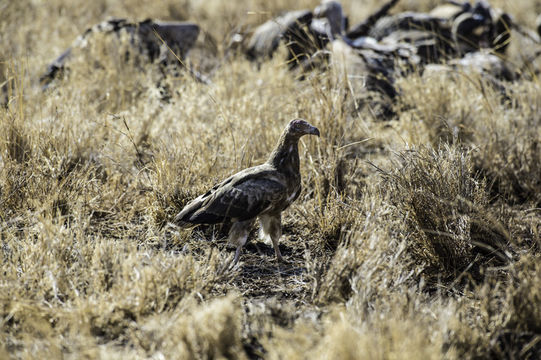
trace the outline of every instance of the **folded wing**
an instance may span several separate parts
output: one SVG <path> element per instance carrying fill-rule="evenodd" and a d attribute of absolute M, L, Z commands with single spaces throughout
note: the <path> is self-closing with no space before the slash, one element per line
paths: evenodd
<path fill-rule="evenodd" d="M 200 224 L 210 224 L 217 223 L 233 219 L 236 221 L 241 221 L 253 218 L 264 212 L 271 212 L 274 208 L 279 209 L 280 204 L 287 196 L 287 191 L 286 186 L 276 179 L 258 176 L 247 176 L 249 177 L 239 178 L 232 177 L 219 184 L 210 190 L 205 194 L 198 197 L 191 202 L 175 217 L 175 222 L 181 225 Z"/>

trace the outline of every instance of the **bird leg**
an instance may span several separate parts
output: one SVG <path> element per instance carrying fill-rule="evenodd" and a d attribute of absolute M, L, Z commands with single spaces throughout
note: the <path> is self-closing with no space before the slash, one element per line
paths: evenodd
<path fill-rule="evenodd" d="M 279 247 L 278 243 L 282 233 L 281 226 L 281 218 L 280 214 L 276 215 L 263 215 L 259 217 L 262 232 L 264 236 L 269 236 L 272 242 L 276 257 L 278 261 L 282 262 L 283 260 Z"/>
<path fill-rule="evenodd" d="M 276 239 L 276 242 L 273 238 L 273 245 L 275 252 L 276 257 L 279 262 L 283 262 L 284 261 L 280 251 L 279 248 L 278 243 L 278 239 Z"/>
<path fill-rule="evenodd" d="M 241 253 L 242 247 L 242 245 L 239 245 L 236 250 L 235 253 L 234 259 L 233 262 L 233 266 L 236 265 L 239 259 Z"/>
<path fill-rule="evenodd" d="M 249 220 L 243 221 L 233 223 L 233 224 L 229 232 L 229 236 L 228 240 L 230 244 L 237 246 L 234 259 L 233 261 L 233 265 L 237 264 L 238 260 L 239 260 L 242 249 L 246 242 L 251 228 L 252 228 L 254 222 L 253 218 Z"/>

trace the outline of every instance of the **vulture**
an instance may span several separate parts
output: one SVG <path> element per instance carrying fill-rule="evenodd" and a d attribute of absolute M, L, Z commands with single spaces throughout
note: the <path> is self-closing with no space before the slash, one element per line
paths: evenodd
<path fill-rule="evenodd" d="M 490 48 L 503 55 L 510 41 L 510 28 L 512 24 L 510 16 L 497 9 L 493 8 L 484 0 L 477 0 L 473 5 L 468 2 L 463 2 L 448 0 L 446 5 L 440 6 L 427 13 L 405 12 L 381 18 L 364 31 L 370 36 L 383 44 L 410 43 L 414 46 L 423 63 L 438 63 L 447 58 L 460 57 L 467 53 L 477 51 L 483 48 Z"/>
<path fill-rule="evenodd" d="M 452 59 L 445 64 L 428 64 L 422 70 L 422 76 L 425 81 L 432 81 L 431 78 L 436 76 L 446 76 L 450 81 L 454 81 L 462 75 L 459 74 L 474 75 L 478 75 L 480 79 L 501 95 L 503 100 L 510 100 L 508 86 L 504 83 L 507 81 L 511 82 L 518 78 L 518 74 L 514 72 L 507 62 L 500 57 L 488 51 L 476 51 L 478 52 L 467 53 L 464 57 L 456 59 Z"/>
<path fill-rule="evenodd" d="M 145 60 L 151 63 L 157 61 L 162 65 L 178 65 L 178 60 L 171 53 L 170 48 L 182 60 L 197 41 L 200 30 L 197 24 L 186 22 L 159 22 L 148 19 L 141 22 L 130 22 L 124 19 L 111 19 L 90 27 L 72 43 L 71 47 L 66 50 L 52 62 L 48 65 L 47 69 L 40 79 L 41 85 L 46 88 L 67 69 L 69 62 L 75 52 L 89 47 L 91 42 L 95 40 L 96 34 L 103 34 L 109 36 L 114 36 L 120 40 L 126 36 L 130 46 L 124 54 L 119 51 L 118 56 L 122 56 L 127 59 L 131 56 L 143 55 Z"/>
<path fill-rule="evenodd" d="M 280 40 L 284 42 L 288 50 L 286 61 L 291 69 L 310 60 L 310 57 L 325 47 L 326 44 L 344 32 L 348 21 L 343 15 L 341 4 L 337 1 L 323 0 L 321 4 L 313 11 L 308 10 L 290 11 L 259 26 L 254 32 L 247 46 L 246 53 L 250 60 L 262 59 L 271 57 L 278 47 Z"/>
<path fill-rule="evenodd" d="M 301 189 L 301 177 L 299 167 L 298 141 L 304 135 L 320 135 L 319 130 L 303 119 L 294 119 L 287 126 L 283 132 L 276 147 L 264 164 L 245 169 L 229 177 L 187 204 L 174 218 L 174 223 L 184 228 L 192 227 L 198 224 L 213 224 L 227 222 L 232 222 L 228 242 L 236 246 L 236 250 L 233 264 L 237 263 L 243 246 L 246 242 L 250 231 L 256 219 L 259 219 L 261 237 L 271 239 L 278 261 L 283 261 L 278 245 L 278 241 L 281 236 L 281 212 L 288 208 L 299 196 Z"/>
<path fill-rule="evenodd" d="M 292 27 L 297 23 L 304 24 L 310 23 L 313 15 L 309 10 L 300 10 L 296 11 L 290 11 L 274 19 L 268 21 L 261 25 L 256 29 L 251 37 L 246 50 L 247 57 L 251 60 L 255 60 L 259 58 L 271 57 L 278 47 L 284 32 L 288 29 Z"/>

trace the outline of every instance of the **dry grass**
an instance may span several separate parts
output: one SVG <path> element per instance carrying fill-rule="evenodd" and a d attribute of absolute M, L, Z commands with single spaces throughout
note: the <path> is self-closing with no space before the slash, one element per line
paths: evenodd
<path fill-rule="evenodd" d="M 535 76 L 505 86 L 511 101 L 502 101 L 501 94 L 473 74 L 427 78 L 413 74 L 398 81 L 401 95 L 394 107 L 398 117 L 384 123 L 368 112 L 354 112 L 348 90 L 330 74 L 318 74 L 296 82 L 278 55 L 258 69 L 240 56 L 222 57 L 231 32 L 244 31 L 289 7 L 288 2 L 163 1 L 152 5 L 136 1 L 25 1 L 0 2 L 0 83 L 6 83 L 6 103 L 0 110 L 0 254 L 0 358 L 199 358 L 341 359 L 538 358 L 541 354 L 541 272 L 539 253 L 541 242 L 541 93 Z M 281 250 L 289 264 L 276 265 L 272 247 L 256 240 L 255 231 L 237 268 L 223 267 L 233 255 L 225 240 L 225 230 L 218 225 L 179 231 L 166 224 L 187 201 L 230 173 L 265 160 L 288 119 L 303 116 L 321 129 L 321 140 L 304 139 L 300 146 L 304 191 L 285 215 Z M 135 61 L 124 63 L 116 54 L 117 41 L 103 37 L 73 61 L 69 75 L 46 91 L 40 91 L 38 80 L 47 63 L 63 51 L 82 30 L 111 16 L 196 21 L 207 31 L 192 64 L 202 69 L 215 66 L 211 86 L 198 83 L 186 74 L 164 80 L 155 66 Z M 539 3 L 494 1 L 525 25 L 532 26 Z M 377 1 L 343 2 L 353 24 L 377 6 Z M 427 10 L 435 1 L 402 1 L 399 9 Z M 518 63 L 533 47 L 513 44 L 511 58 Z M 172 92 L 166 102 L 156 84 L 159 79 Z M 211 51 L 218 58 L 201 64 L 200 56 Z M 316 6 L 316 2 L 305 0 L 297 8 Z"/>

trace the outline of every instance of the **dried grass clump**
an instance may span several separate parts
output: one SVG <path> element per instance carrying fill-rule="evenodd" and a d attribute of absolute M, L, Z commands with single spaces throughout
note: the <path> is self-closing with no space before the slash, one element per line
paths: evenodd
<path fill-rule="evenodd" d="M 411 257 L 406 251 L 406 242 L 402 220 L 392 217 L 392 209 L 383 199 L 367 195 L 364 202 L 354 205 L 359 207 L 354 213 L 355 219 L 355 225 L 350 229 L 331 260 L 330 265 L 321 284 L 318 288 L 318 300 L 323 303 L 330 301 L 341 301 L 348 300 L 355 293 L 358 301 L 362 297 L 364 303 L 368 304 L 375 300 L 381 293 L 405 284 L 411 284 L 412 276 L 419 273 L 422 268 L 414 269 L 418 266 L 413 264 Z M 369 194 L 377 193 L 377 189 L 371 188 Z"/>
<path fill-rule="evenodd" d="M 173 354 L 176 359 L 214 359 L 231 358 L 246 359 L 247 357 L 242 346 L 241 336 L 242 330 L 241 315 L 239 299 L 232 296 L 216 299 L 208 303 L 197 305 L 192 303 L 184 306 L 183 312 L 172 313 L 166 318 L 159 316 L 151 317 L 143 322 L 139 328 L 131 334 L 134 344 L 145 351 L 144 355 L 152 357 L 167 354 Z"/>
<path fill-rule="evenodd" d="M 541 120 L 541 97 L 539 93 L 539 84 L 526 82 L 513 88 L 516 94 L 516 107 L 512 109 L 501 110 L 477 125 L 477 133 L 474 141 L 480 151 L 474 154 L 473 160 L 477 169 L 486 177 L 492 191 L 499 199 L 511 204 L 522 204 L 537 207 L 541 204 L 541 171 L 538 165 L 541 160 L 541 147 L 539 142 L 541 138 L 540 126 Z"/>
<path fill-rule="evenodd" d="M 525 335 L 529 335 L 532 337 L 541 335 L 541 268 L 538 255 L 527 255 L 520 260 L 512 273 L 512 282 L 507 291 L 507 297 L 510 307 L 510 316 L 505 327 L 512 328 Z M 541 351 L 541 345 L 537 348 Z"/>
<path fill-rule="evenodd" d="M 400 292 L 389 290 L 383 293 L 368 306 L 356 301 L 357 294 L 344 306 L 331 307 L 329 313 L 324 315 L 319 319 L 299 319 L 292 329 L 277 328 L 272 338 L 267 339 L 263 342 L 270 351 L 267 356 L 272 359 L 286 358 L 297 359 L 311 358 L 320 359 L 372 359 L 376 358 L 391 359 L 415 359 L 419 358 L 438 359 L 442 357 L 456 358 L 456 351 L 451 348 L 443 349 L 446 336 L 446 325 L 453 313 L 454 305 L 440 303 L 427 305 L 425 296 L 419 295 L 414 288 L 396 287 Z"/>
<path fill-rule="evenodd" d="M 469 144 L 474 141 L 475 130 L 497 112 L 500 105 L 500 94 L 493 88 L 478 74 L 461 71 L 453 72 L 449 69 L 430 72 L 428 71 L 422 75 L 413 74 L 405 78 L 399 78 L 398 85 L 403 93 L 398 102 L 401 109 L 401 119 L 406 120 L 401 126 L 408 128 L 407 139 L 411 138 L 414 143 L 429 143 L 436 148 L 442 143 L 454 144 L 459 142 Z"/>
<path fill-rule="evenodd" d="M 18 356 L 31 356 L 40 351 L 47 352 L 64 348 L 66 352 L 81 353 L 80 343 L 86 343 L 86 347 L 93 348 L 100 344 L 131 342 L 131 333 L 150 317 L 170 318 L 170 313 L 181 313 L 191 299 L 206 297 L 229 281 L 229 273 L 221 268 L 225 260 L 217 251 L 208 249 L 196 257 L 189 255 L 177 255 L 142 248 L 128 238 L 115 240 L 89 236 L 79 229 L 71 229 L 53 218 L 43 218 L 32 228 L 2 232 L 4 260 L 6 264 L 0 290 L 3 301 L 2 316 L 4 323 L 2 330 L 2 346 Z M 220 343 L 229 336 L 236 336 L 227 332 L 218 339 Z M 26 241 L 20 242 L 21 233 L 26 234 Z M 35 339 L 43 339 L 43 343 L 34 343 Z M 229 320 L 224 325 L 232 326 Z M 212 348 L 203 351 L 216 351 Z"/>
<path fill-rule="evenodd" d="M 157 63 L 150 63 L 146 55 L 133 50 L 128 35 L 121 33 L 120 37 L 106 33 L 98 32 L 92 35 L 85 47 L 74 49 L 68 67 L 60 80 L 60 88 L 53 83 L 53 93 L 66 91 L 66 95 L 76 96 L 85 99 L 88 106 L 95 107 L 95 111 L 99 113 L 117 113 L 128 109 L 144 99 L 145 102 L 154 98 L 158 99 L 170 97 L 170 90 L 163 81 L 163 71 Z M 85 91 L 81 92 L 81 84 L 84 84 Z"/>
<path fill-rule="evenodd" d="M 497 214 L 490 210 L 484 182 L 473 174 L 470 154 L 458 148 L 446 147 L 439 150 L 425 149 L 400 153 L 401 164 L 397 164 L 397 169 L 384 174 L 392 203 L 396 206 L 399 216 L 403 218 L 409 228 L 408 245 L 418 257 L 429 264 L 426 274 L 433 278 L 454 279 L 471 269 L 476 273 L 479 259 L 477 255 L 482 253 L 491 258 L 506 262 L 509 256 L 507 249 L 509 241 L 507 233 L 503 227 L 497 220 Z"/>
<path fill-rule="evenodd" d="M 479 150 L 472 153 L 471 157 L 476 171 L 486 178 L 491 194 L 510 204 L 531 204 L 535 206 L 539 203 L 540 181 L 541 175 L 537 165 L 541 159 L 539 124 L 540 102 L 538 83 L 525 81 L 505 87 L 508 100 L 504 100 L 503 95 L 478 74 L 461 73 L 450 75 L 446 72 L 437 72 L 429 75 L 407 77 L 399 82 L 404 94 L 400 99 L 401 119 L 406 121 L 399 127 L 407 129 L 406 139 L 418 143 L 430 142 L 436 148 L 442 143 L 458 144 Z"/>
<path fill-rule="evenodd" d="M 456 310 L 456 319 L 449 321 L 450 325 L 445 347 L 455 349 L 459 357 L 488 359 L 493 358 L 537 358 L 541 352 L 539 341 L 541 330 L 539 319 L 539 310 L 541 303 L 541 298 L 538 289 L 540 274 L 537 256 L 527 255 L 522 257 L 511 271 L 509 278 L 504 281 L 495 276 L 491 276 L 489 281 L 478 287 L 466 297 L 458 300 Z"/>

